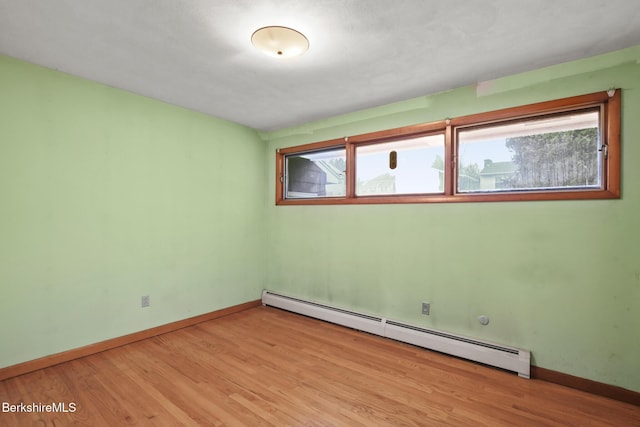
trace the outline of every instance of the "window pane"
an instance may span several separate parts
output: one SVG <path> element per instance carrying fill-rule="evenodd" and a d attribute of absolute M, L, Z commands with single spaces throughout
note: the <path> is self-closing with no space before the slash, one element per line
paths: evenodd
<path fill-rule="evenodd" d="M 443 192 L 444 140 L 444 135 L 440 134 L 384 143 L 356 147 L 356 195 L 377 195 L 435 193 Z"/>
<path fill-rule="evenodd" d="M 458 131 L 458 192 L 483 192 L 533 190 L 546 190 L 580 188 L 601 188 L 601 157 L 599 153 L 599 110 L 590 110 L 585 112 L 534 118 L 528 120 Z"/>
<path fill-rule="evenodd" d="M 307 153 L 286 156 L 286 188 L 285 198 L 289 199 L 296 198 L 337 197 L 344 197 L 346 193 L 345 175 L 346 167 L 346 156 L 344 148 Z"/>

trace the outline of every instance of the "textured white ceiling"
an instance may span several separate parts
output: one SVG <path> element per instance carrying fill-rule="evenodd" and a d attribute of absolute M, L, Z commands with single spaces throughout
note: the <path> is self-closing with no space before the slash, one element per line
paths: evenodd
<path fill-rule="evenodd" d="M 274 130 L 361 109 L 419 96 L 640 44 L 640 4 L 639 0 L 310 0 L 0 0 L 0 53 L 263 130 Z M 302 57 L 284 60 L 267 57 L 254 49 L 249 38 L 254 30 L 267 25 L 290 26 L 304 33 L 310 41 L 310 50 Z"/>

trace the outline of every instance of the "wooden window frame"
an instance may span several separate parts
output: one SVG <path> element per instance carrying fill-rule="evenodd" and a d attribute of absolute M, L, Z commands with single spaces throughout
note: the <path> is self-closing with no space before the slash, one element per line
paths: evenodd
<path fill-rule="evenodd" d="M 621 89 L 612 90 L 486 112 L 427 123 L 278 149 L 276 153 L 276 205 L 318 205 L 363 204 L 430 203 L 556 200 L 616 199 L 621 197 Z M 596 107 L 600 108 L 602 143 L 607 155 L 603 153 L 601 187 L 594 189 L 577 189 L 529 190 L 490 192 L 469 192 L 461 193 L 456 191 L 457 168 L 456 161 L 457 142 L 456 137 L 458 129 L 537 117 L 552 114 L 583 110 Z M 374 144 L 443 133 L 445 138 L 444 175 L 444 191 L 436 194 L 413 194 L 356 196 L 355 191 L 356 146 Z M 346 195 L 342 197 L 285 198 L 285 160 L 287 155 L 326 150 L 333 148 L 346 148 Z"/>

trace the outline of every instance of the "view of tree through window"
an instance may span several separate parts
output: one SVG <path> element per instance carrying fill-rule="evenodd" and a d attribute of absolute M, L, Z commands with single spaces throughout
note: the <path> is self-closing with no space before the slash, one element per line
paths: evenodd
<path fill-rule="evenodd" d="M 563 132 L 559 132 L 510 138 L 506 138 L 506 147 L 514 151 L 513 159 L 516 169 L 513 179 L 510 183 L 513 188 L 599 186 L 598 161 L 598 128 L 590 128 Z"/>
<path fill-rule="evenodd" d="M 599 124 L 599 112 L 592 110 L 586 112 L 566 114 L 470 129 L 459 131 L 458 192 L 477 192 L 586 187 L 600 187 Z"/>
<path fill-rule="evenodd" d="M 333 139 L 276 149 L 276 205 L 317 205 L 328 204 L 490 202 L 537 200 L 583 200 L 620 198 L 621 132 L 621 89 L 611 90 L 489 111 L 357 135 L 337 137 Z"/>

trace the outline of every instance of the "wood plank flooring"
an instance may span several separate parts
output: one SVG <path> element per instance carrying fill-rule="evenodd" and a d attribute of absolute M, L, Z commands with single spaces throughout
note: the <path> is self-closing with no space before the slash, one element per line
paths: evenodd
<path fill-rule="evenodd" d="M 512 374 L 272 308 L 258 307 L 249 310 L 0 382 L 0 404 L 62 403 L 78 405 L 75 412 L 59 413 L 36 412 L 24 413 L 0 412 L 0 426 L 127 426 L 131 425 L 242 426 L 548 426 L 640 426 L 640 407 L 589 394 L 542 381 L 521 379 Z"/>

